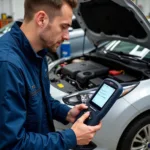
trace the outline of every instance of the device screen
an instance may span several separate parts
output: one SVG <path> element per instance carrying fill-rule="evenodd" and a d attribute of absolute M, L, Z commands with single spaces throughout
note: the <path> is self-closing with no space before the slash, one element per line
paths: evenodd
<path fill-rule="evenodd" d="M 106 84 L 103 84 L 102 86 L 97 93 L 93 99 L 92 102 L 102 108 L 108 100 L 113 94 L 115 92 L 115 88 L 112 87 Z"/>

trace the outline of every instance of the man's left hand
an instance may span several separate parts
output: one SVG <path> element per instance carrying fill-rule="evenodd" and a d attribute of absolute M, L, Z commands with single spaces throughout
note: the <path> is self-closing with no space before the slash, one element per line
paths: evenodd
<path fill-rule="evenodd" d="M 77 119 L 76 118 L 80 112 L 84 109 L 85 109 L 89 108 L 84 104 L 80 104 L 75 106 L 68 112 L 68 114 L 66 118 L 67 121 L 71 123 L 75 123 L 73 122 Z"/>

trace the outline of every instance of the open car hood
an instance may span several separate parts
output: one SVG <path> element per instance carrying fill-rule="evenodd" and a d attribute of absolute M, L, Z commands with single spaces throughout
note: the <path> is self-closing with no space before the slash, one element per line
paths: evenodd
<path fill-rule="evenodd" d="M 76 9 L 74 11 L 76 18 L 80 25 L 86 33 L 87 36 L 92 43 L 96 46 L 98 46 L 101 42 L 111 40 L 115 40 L 115 39 L 127 41 L 135 43 L 141 45 L 150 49 L 150 24 L 147 19 L 135 4 L 130 0 L 78 0 L 78 5 Z"/>

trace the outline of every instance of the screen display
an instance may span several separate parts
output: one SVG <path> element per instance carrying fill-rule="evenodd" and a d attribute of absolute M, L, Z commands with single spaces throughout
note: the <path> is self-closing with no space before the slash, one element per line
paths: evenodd
<path fill-rule="evenodd" d="M 92 101 L 92 102 L 100 107 L 103 107 L 110 97 L 111 97 L 115 90 L 116 89 L 106 84 L 102 84 L 104 85 L 102 86 L 94 97 Z"/>

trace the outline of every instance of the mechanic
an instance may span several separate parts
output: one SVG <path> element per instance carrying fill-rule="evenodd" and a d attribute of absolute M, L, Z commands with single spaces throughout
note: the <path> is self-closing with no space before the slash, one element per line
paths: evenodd
<path fill-rule="evenodd" d="M 49 93 L 50 89 L 48 75 L 48 68 L 45 56 L 47 47 L 53 51 L 56 51 L 57 47 L 65 40 L 69 39 L 68 27 L 71 26 L 73 10 L 77 4 L 77 0 L 26 0 L 24 5 L 25 11 L 24 19 L 23 23 L 17 22 L 14 24 L 10 32 L 6 33 L 0 40 L 0 88 L 1 86 L 0 95 L 0 149 L 8 150 L 19 150 L 23 149 L 30 150 L 65 150 L 73 148 L 77 145 L 87 145 L 92 139 L 95 134 L 101 127 L 101 122 L 96 126 L 88 126 L 84 124 L 85 119 L 89 116 L 89 112 L 86 113 L 74 123 L 76 117 L 80 112 L 82 110 L 87 108 L 87 106 L 83 104 L 78 105 L 70 109 L 67 105 L 62 104 L 58 101 L 53 99 Z M 55 131 L 53 120 L 54 119 L 65 124 L 74 122 L 71 128 L 61 131 Z"/>

